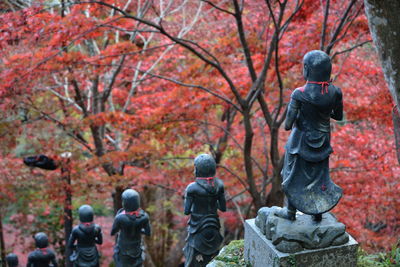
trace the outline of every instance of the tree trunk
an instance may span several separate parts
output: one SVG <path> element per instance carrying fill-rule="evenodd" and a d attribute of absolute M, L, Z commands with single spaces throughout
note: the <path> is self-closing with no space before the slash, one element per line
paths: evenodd
<path fill-rule="evenodd" d="M 400 21 L 399 16 L 400 4 L 400 0 L 364 0 L 365 4 L 365 9 L 367 16 L 372 37 L 381 61 L 383 72 L 391 94 L 397 107 L 397 111 L 400 112 L 400 42 Z M 398 133 L 400 130 L 396 125 L 394 130 Z M 400 153 L 400 147 L 397 145 L 397 152 Z M 400 158 L 398 158 L 399 162 L 400 164 Z"/>
<path fill-rule="evenodd" d="M 2 266 L 6 266 L 5 264 L 6 260 L 5 249 L 5 245 L 3 232 L 2 215 L 0 211 L 0 242 L 1 258 Z"/>
<path fill-rule="evenodd" d="M 282 159 L 279 153 L 278 145 L 279 135 L 279 127 L 278 126 L 271 128 L 271 145 L 270 156 L 273 168 L 273 176 L 271 186 L 272 184 L 271 190 L 267 197 L 266 202 L 266 206 L 283 206 L 284 202 L 284 195 L 281 184 L 282 182 L 281 172 L 283 163 Z"/>
<path fill-rule="evenodd" d="M 278 206 L 282 207 L 284 203 L 284 195 L 281 184 L 282 184 L 282 178 L 279 169 L 275 168 L 273 176 L 271 186 L 272 184 L 271 190 L 267 197 L 265 205 L 269 207 L 274 206 Z"/>
<path fill-rule="evenodd" d="M 61 169 L 61 173 L 64 186 L 65 197 L 64 202 L 64 225 L 65 237 L 64 235 L 65 243 L 65 266 L 68 267 L 72 267 L 72 264 L 69 258 L 71 254 L 71 249 L 67 247 L 68 240 L 71 234 L 72 230 L 73 223 L 72 210 L 72 197 L 71 186 L 70 165 L 69 167 L 70 160 L 66 158 L 66 162 L 63 165 Z"/>
<path fill-rule="evenodd" d="M 245 128 L 245 132 L 244 149 L 243 154 L 244 158 L 245 168 L 247 179 L 249 186 L 249 190 L 254 202 L 255 208 L 257 210 L 262 207 L 261 195 L 258 191 L 253 174 L 252 150 L 252 145 L 254 133 L 252 128 L 251 121 L 251 116 L 249 111 L 245 110 L 243 113 L 243 120 Z"/>
<path fill-rule="evenodd" d="M 118 210 L 122 208 L 122 194 L 124 190 L 125 189 L 121 186 L 117 186 L 116 185 L 115 190 L 112 194 L 114 210 L 114 215 L 116 215 L 118 211 Z"/>

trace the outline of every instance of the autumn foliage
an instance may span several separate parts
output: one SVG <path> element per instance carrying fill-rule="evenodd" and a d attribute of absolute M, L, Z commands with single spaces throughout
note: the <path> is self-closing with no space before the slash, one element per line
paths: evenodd
<path fill-rule="evenodd" d="M 66 188 L 59 173 L 28 169 L 22 165 L 21 157 L 38 153 L 56 156 L 66 151 L 72 152 L 70 168 L 73 209 L 86 202 L 98 206 L 97 211 L 108 217 L 121 205 L 119 195 L 126 187 L 134 187 L 141 191 L 144 205 L 153 220 L 155 235 L 146 241 L 153 266 L 174 266 L 181 261 L 186 222 L 181 210 L 183 190 L 193 178 L 193 157 L 206 151 L 215 155 L 218 165 L 218 176 L 222 178 L 227 189 L 228 211 L 222 215 L 227 240 L 242 236 L 242 219 L 254 217 L 256 209 L 264 205 L 282 204 L 283 198 L 280 185 L 283 152 L 288 133 L 279 128 L 285 118 L 287 102 L 293 89 L 304 84 L 301 64 L 303 55 L 309 50 L 320 49 L 330 54 L 334 63 L 333 82 L 343 90 L 346 118 L 341 122 L 332 122 L 332 137 L 331 176 L 344 190 L 344 197 L 333 211 L 364 248 L 371 250 L 389 249 L 400 233 L 400 168 L 396 162 L 391 117 L 392 103 L 369 34 L 368 25 L 361 0 L 313 1 L 245 1 L 244 5 L 239 1 L 145 1 L 109 0 L 105 1 L 60 2 L 38 1 L 23 9 L 8 10 L 0 15 L 0 139 L 2 150 L 0 192 L 3 223 L 12 222 L 16 235 L 23 238 L 38 230 L 52 232 L 56 247 L 62 248 L 62 205 Z M 6 241 L 6 250 L 12 250 L 14 243 Z M 17 231 L 17 227 L 25 227 L 26 231 Z"/>

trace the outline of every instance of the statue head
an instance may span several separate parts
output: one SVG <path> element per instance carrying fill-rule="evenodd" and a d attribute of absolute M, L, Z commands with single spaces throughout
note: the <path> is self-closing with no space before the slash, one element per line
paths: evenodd
<path fill-rule="evenodd" d="M 303 61 L 303 74 L 305 79 L 311 81 L 315 81 L 319 82 L 324 81 L 329 81 L 331 73 L 332 67 L 331 60 L 329 56 L 325 52 L 318 50 L 313 50 L 305 54 Z"/>
<path fill-rule="evenodd" d="M 132 189 L 128 189 L 124 191 L 122 195 L 122 203 L 124 210 L 128 212 L 135 211 L 140 208 L 140 196 L 138 192 Z"/>
<path fill-rule="evenodd" d="M 17 254 L 11 253 L 6 256 L 6 258 L 7 266 L 10 267 L 17 267 L 19 263 Z"/>
<path fill-rule="evenodd" d="M 195 176 L 198 177 L 211 177 L 215 176 L 216 172 L 216 163 L 214 159 L 211 155 L 206 154 L 202 154 L 198 156 L 197 156 L 194 161 L 195 171 Z"/>
<path fill-rule="evenodd" d="M 48 247 L 48 238 L 46 234 L 42 232 L 41 232 L 39 233 L 38 233 L 34 236 L 35 242 L 36 247 L 39 248 L 44 248 Z"/>
<path fill-rule="evenodd" d="M 93 221 L 94 212 L 92 207 L 89 205 L 83 205 L 79 208 L 78 212 L 79 214 L 79 218 L 82 223 L 88 223 Z"/>

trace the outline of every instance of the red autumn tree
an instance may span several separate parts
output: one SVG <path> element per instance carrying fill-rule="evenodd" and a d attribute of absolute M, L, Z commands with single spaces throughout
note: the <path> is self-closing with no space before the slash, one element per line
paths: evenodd
<path fill-rule="evenodd" d="M 126 186 L 141 186 L 146 203 L 162 226 L 156 229 L 163 240 L 149 242 L 150 255 L 155 265 L 179 263 L 184 233 L 179 235 L 171 230 L 183 225 L 173 203 L 180 200 L 164 201 L 162 210 L 156 207 L 157 198 L 166 199 L 180 195 L 191 178 L 192 167 L 189 159 L 206 149 L 215 155 L 219 166 L 219 175 L 225 179 L 231 208 L 225 219 L 230 230 L 235 230 L 241 219 L 253 216 L 256 209 L 264 205 L 282 204 L 283 196 L 280 188 L 283 147 L 287 134 L 280 131 L 288 98 L 293 89 L 303 84 L 301 69 L 302 56 L 311 49 L 323 49 L 332 56 L 334 63 L 333 81 L 344 90 L 346 121 L 333 125 L 333 144 L 335 151 L 332 162 L 332 175 L 345 191 L 344 199 L 336 210 L 354 235 L 371 247 L 382 247 L 396 231 L 399 219 L 395 213 L 398 203 L 393 197 L 399 190 L 394 178 L 400 170 L 393 168 L 393 153 L 384 151 L 392 151 L 388 133 L 391 125 L 385 114 L 391 104 L 384 90 L 370 43 L 367 23 L 363 13 L 363 1 L 260 1 L 245 3 L 233 0 L 228 2 L 204 1 L 189 3 L 185 1 L 153 2 L 111 1 L 89 1 L 44 7 L 40 5 L 27 9 L 2 15 L 0 47 L 5 56 L 0 67 L 2 110 L 20 108 L 24 121 L 23 129 L 36 139 L 44 129 L 52 134 L 45 146 L 51 151 L 73 150 L 75 156 L 73 193 L 77 196 L 91 195 L 95 191 L 102 195 L 114 188 L 114 209 L 120 206 L 119 195 Z M 360 209 L 363 215 L 353 219 Z"/>

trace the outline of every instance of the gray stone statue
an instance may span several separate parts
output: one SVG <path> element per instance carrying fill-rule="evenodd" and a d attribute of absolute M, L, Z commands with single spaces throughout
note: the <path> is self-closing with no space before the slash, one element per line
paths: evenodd
<path fill-rule="evenodd" d="M 82 205 L 79 209 L 79 218 L 81 223 L 73 228 L 70 237 L 68 241 L 68 247 L 74 250 L 74 253 L 70 257 L 71 262 L 73 262 L 75 267 L 99 267 L 99 254 L 97 250 L 96 244 L 102 244 L 103 240 L 101 228 L 99 225 L 93 223 L 94 212 L 91 206 L 87 205 Z M 75 247 L 75 242 L 78 244 Z"/>
<path fill-rule="evenodd" d="M 39 233 L 38 233 L 34 236 L 36 248 L 35 251 L 31 252 L 28 256 L 28 260 L 27 267 L 49 267 L 51 266 L 56 267 L 58 266 L 55 255 L 54 251 L 48 248 L 48 238 L 46 234 L 41 232 Z"/>
<path fill-rule="evenodd" d="M 10 267 L 18 267 L 19 264 L 18 257 L 17 255 L 13 253 L 9 253 L 6 257 L 7 266 Z"/>
<path fill-rule="evenodd" d="M 222 181 L 215 177 L 216 171 L 216 164 L 214 158 L 207 154 L 201 154 L 194 159 L 196 181 L 188 185 L 185 192 L 184 211 L 185 215 L 190 215 L 190 219 L 188 223 L 188 235 L 184 249 L 185 263 L 185 267 L 201 267 L 205 266 L 210 262 L 212 258 L 218 254 L 223 239 L 220 233 L 220 224 L 217 210 L 226 211 L 226 202 L 224 192 L 224 186 Z"/>
<path fill-rule="evenodd" d="M 111 234 L 112 235 L 119 233 L 114 250 L 114 260 L 117 267 L 137 267 L 142 266 L 144 260 L 144 256 L 142 242 L 142 234 L 150 236 L 151 232 L 149 217 L 147 213 L 140 208 L 140 196 L 138 192 L 132 189 L 126 189 L 122 195 L 122 200 L 123 208 L 118 211 L 113 224 Z"/>
<path fill-rule="evenodd" d="M 329 173 L 329 156 L 333 151 L 330 144 L 330 118 L 341 121 L 343 117 L 343 110 L 342 93 L 340 89 L 329 82 L 332 68 L 330 57 L 322 51 L 314 50 L 304 55 L 304 77 L 308 82 L 302 87 L 295 89 L 291 96 L 285 126 L 285 130 L 292 130 L 286 145 L 284 164 L 282 172 L 283 180 L 282 186 L 288 201 L 287 212 L 284 217 L 295 221 L 296 210 L 313 216 L 316 221 L 321 221 L 323 213 L 327 212 L 336 206 L 342 195 L 342 189 L 331 180 Z"/>
<path fill-rule="evenodd" d="M 343 116 L 342 92 L 339 88 L 331 84 L 330 79 L 332 66 L 330 57 L 322 51 L 315 50 L 307 53 L 304 57 L 304 77 L 307 81 L 304 86 L 296 89 L 292 93 L 284 129 L 292 131 L 285 148 L 284 165 L 282 171 L 283 182 L 282 186 L 287 198 L 287 207 L 283 209 L 278 207 L 264 208 L 259 209 L 255 223 L 279 251 L 291 253 L 307 249 L 323 248 L 335 245 L 341 245 L 349 241 L 349 237 L 345 230 L 345 225 L 341 223 L 331 214 L 327 212 L 336 206 L 342 195 L 342 189 L 331 180 L 329 173 L 329 156 L 333 151 L 330 144 L 330 119 L 341 120 Z M 297 209 L 304 214 L 296 213 Z"/>

